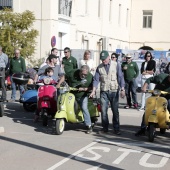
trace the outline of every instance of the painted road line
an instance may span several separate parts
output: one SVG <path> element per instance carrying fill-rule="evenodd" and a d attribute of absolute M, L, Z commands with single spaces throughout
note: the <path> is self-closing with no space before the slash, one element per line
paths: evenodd
<path fill-rule="evenodd" d="M 118 142 L 116 142 L 101 140 L 102 141 L 98 140 L 97 139 L 98 143 L 112 144 L 120 147 L 129 146 L 145 147 L 156 148 L 165 148 L 170 149 L 170 146 L 168 145 L 157 144 L 151 143 L 152 144 L 148 143 L 141 143 L 137 142 L 139 143 L 131 142 L 120 142 L 122 141 Z"/>
<path fill-rule="evenodd" d="M 71 159 L 80 153 L 84 151 L 97 143 L 99 142 L 93 142 L 88 145 L 84 147 L 72 154 L 66 158 L 57 163 L 51 167 L 46 170 L 53 170 L 57 168 Z"/>

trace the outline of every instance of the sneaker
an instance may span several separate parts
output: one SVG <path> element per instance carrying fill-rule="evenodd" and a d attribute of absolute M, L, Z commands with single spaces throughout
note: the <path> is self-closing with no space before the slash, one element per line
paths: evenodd
<path fill-rule="evenodd" d="M 135 136 L 144 136 L 145 134 L 146 129 L 144 128 L 142 129 L 140 129 L 136 134 L 135 132 Z"/>
<path fill-rule="evenodd" d="M 132 107 L 128 105 L 127 105 L 123 107 L 126 109 L 128 109 Z"/>
<path fill-rule="evenodd" d="M 15 99 L 9 99 L 8 102 L 15 102 Z"/>
<path fill-rule="evenodd" d="M 138 104 L 136 103 L 137 104 L 133 104 L 134 109 L 138 109 Z"/>
<path fill-rule="evenodd" d="M 86 134 L 88 134 L 92 133 L 93 129 L 92 130 L 92 126 L 87 126 L 87 129 Z"/>
<path fill-rule="evenodd" d="M 121 135 L 120 131 L 119 130 L 115 130 L 114 133 L 117 135 Z"/>
<path fill-rule="evenodd" d="M 144 108 L 139 108 L 138 111 L 144 111 L 146 109 Z"/>

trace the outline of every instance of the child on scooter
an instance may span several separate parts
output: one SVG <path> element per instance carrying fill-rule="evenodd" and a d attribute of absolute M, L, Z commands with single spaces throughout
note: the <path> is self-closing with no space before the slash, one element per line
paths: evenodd
<path fill-rule="evenodd" d="M 43 81 L 44 78 L 52 78 L 50 79 L 56 82 L 57 80 L 55 76 L 53 76 L 54 72 L 53 68 L 49 67 L 47 69 L 46 67 L 44 74 L 39 77 L 39 80 L 40 82 Z"/>

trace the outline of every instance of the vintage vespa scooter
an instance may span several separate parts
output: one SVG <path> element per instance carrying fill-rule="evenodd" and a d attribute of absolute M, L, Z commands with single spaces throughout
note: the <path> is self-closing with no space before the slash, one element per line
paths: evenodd
<path fill-rule="evenodd" d="M 38 84 L 43 83 L 38 89 L 37 106 L 36 114 L 34 120 L 35 122 L 38 121 L 38 117 L 40 117 L 36 115 L 38 114 L 38 115 L 40 114 L 42 118 L 43 122 L 43 126 L 47 126 L 48 122 L 48 117 L 51 116 L 53 117 L 55 114 L 57 110 L 57 90 L 55 86 L 53 86 L 57 84 L 57 82 L 53 80 L 52 80 L 49 78 L 45 78 L 41 81 L 43 82 L 38 82 Z"/>
<path fill-rule="evenodd" d="M 64 87 L 60 87 L 60 94 L 58 97 L 57 106 L 58 110 L 55 115 L 53 121 L 53 126 L 55 130 L 55 133 L 58 135 L 62 134 L 65 128 L 65 122 L 72 123 L 80 123 L 84 122 L 84 119 L 82 111 L 79 106 L 76 100 L 74 94 L 70 91 L 76 91 L 79 89 L 77 88 L 70 87 L 65 83 Z M 98 103 L 97 100 L 91 99 L 89 99 L 88 106 L 91 118 L 93 125 L 97 122 L 97 117 L 99 117 L 100 107 L 99 101 Z M 84 80 L 80 83 L 84 84 L 86 81 Z"/>
<path fill-rule="evenodd" d="M 146 126 L 148 126 L 148 138 L 150 142 L 153 142 L 155 137 L 156 128 L 160 128 L 160 133 L 164 134 L 166 130 L 170 128 L 170 114 L 167 108 L 167 101 L 165 97 L 161 97 L 164 95 L 167 95 L 168 93 L 168 92 L 157 90 L 149 90 L 146 92 L 154 94 L 146 100 L 145 114 L 145 118 L 144 116 Z"/>

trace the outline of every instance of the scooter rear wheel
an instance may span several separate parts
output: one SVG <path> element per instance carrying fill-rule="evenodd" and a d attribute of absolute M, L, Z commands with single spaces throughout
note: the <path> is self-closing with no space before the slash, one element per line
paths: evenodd
<path fill-rule="evenodd" d="M 56 122 L 56 133 L 57 135 L 61 135 L 63 132 L 65 128 L 65 123 L 64 119 L 57 119 Z"/>
<path fill-rule="evenodd" d="M 155 129 L 155 124 L 154 123 L 150 123 L 149 125 L 149 129 L 148 136 L 150 142 L 153 142 L 155 137 L 156 127 Z"/>
<path fill-rule="evenodd" d="M 0 102 L 0 117 L 3 117 L 4 113 L 4 106 L 2 102 Z"/>
<path fill-rule="evenodd" d="M 34 112 L 35 111 L 37 106 L 36 103 L 23 103 L 23 107 L 26 111 L 30 112 Z"/>

